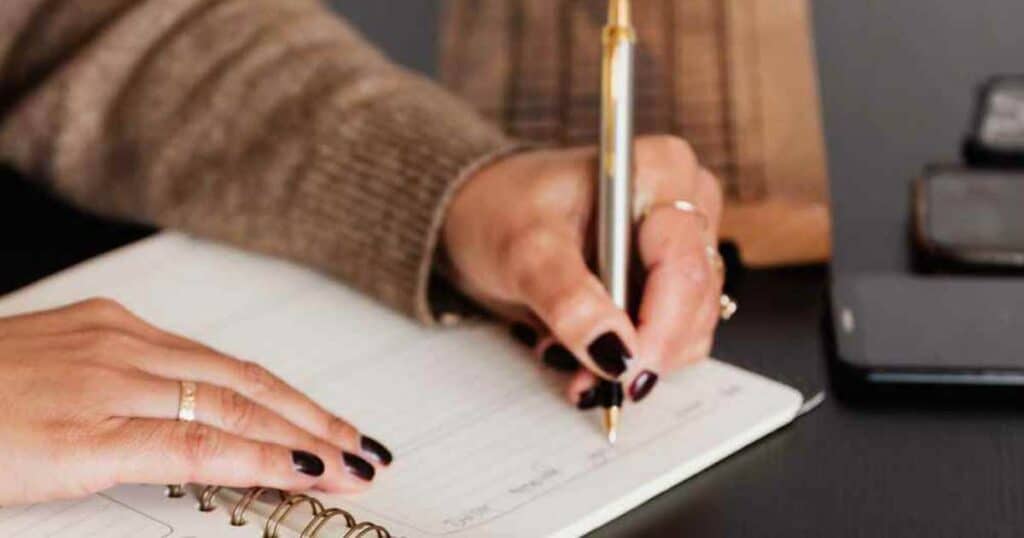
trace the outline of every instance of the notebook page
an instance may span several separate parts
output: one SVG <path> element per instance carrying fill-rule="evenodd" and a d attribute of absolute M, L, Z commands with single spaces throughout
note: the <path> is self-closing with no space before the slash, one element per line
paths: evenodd
<path fill-rule="evenodd" d="M 645 405 L 626 408 L 619 444 L 611 448 L 602 439 L 598 413 L 582 414 L 573 410 L 560 395 L 564 379 L 535 367 L 527 353 L 492 326 L 473 326 L 451 331 L 427 330 L 349 289 L 301 268 L 167 233 L 0 302 L 0 314 L 58 305 L 97 294 L 116 298 L 149 321 L 264 365 L 391 447 L 397 460 L 362 497 L 323 498 L 325 504 L 348 508 L 359 517 L 386 524 L 395 536 L 570 536 L 590 530 L 792 419 L 801 397 L 791 389 L 713 360 L 666 379 Z"/>
<path fill-rule="evenodd" d="M 34 536 L 60 538 L 77 538 L 93 536 L 115 537 L 162 538 L 170 536 L 173 531 L 172 527 L 122 505 L 104 496 L 97 495 L 84 499 L 23 507 L 0 508 L 0 536 Z"/>
<path fill-rule="evenodd" d="M 254 538 L 252 529 L 237 529 L 227 524 L 226 520 L 210 517 L 197 511 L 194 499 L 166 499 L 163 487 L 126 486 L 81 499 L 26 506 L 0 508 L 0 536 L 26 538 Z"/>

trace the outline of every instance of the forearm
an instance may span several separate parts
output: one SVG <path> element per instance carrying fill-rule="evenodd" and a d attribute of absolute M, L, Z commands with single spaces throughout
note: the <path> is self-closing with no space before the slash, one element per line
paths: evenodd
<path fill-rule="evenodd" d="M 4 8 L 0 46 L 2 97 L 9 105 L 0 125 L 0 156 L 81 205 L 102 213 L 181 229 L 296 260 L 338 276 L 403 311 L 429 319 L 424 293 L 446 201 L 469 171 L 506 150 L 511 144 L 499 133 L 438 88 L 391 65 L 344 24 L 312 0 L 155 0 L 94 2 L 15 0 Z"/>

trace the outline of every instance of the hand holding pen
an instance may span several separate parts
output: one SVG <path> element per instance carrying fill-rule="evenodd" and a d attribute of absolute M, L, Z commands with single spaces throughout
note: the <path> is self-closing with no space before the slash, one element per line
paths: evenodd
<path fill-rule="evenodd" d="M 609 158 L 596 148 L 533 151 L 510 155 L 482 168 L 470 177 L 452 200 L 445 223 L 443 240 L 454 284 L 477 303 L 515 324 L 513 335 L 533 349 L 547 367 L 575 373 L 567 386 L 568 399 L 582 410 L 611 405 L 624 398 L 638 403 L 652 392 L 660 375 L 708 357 L 717 321 L 735 311 L 735 303 L 721 294 L 724 275 L 716 244 L 723 197 L 717 179 L 701 165 L 687 142 L 672 136 L 641 137 L 633 143 L 631 128 L 619 132 L 628 133 L 631 142 L 615 144 L 632 155 L 632 167 L 617 163 L 618 169 L 628 171 L 631 201 L 609 204 L 618 207 L 614 230 L 604 238 L 616 237 L 618 262 L 640 266 L 639 289 L 629 290 L 629 280 L 614 293 L 590 267 L 598 266 L 599 227 L 610 222 L 601 210 L 601 181 L 607 178 Z M 635 294 L 635 320 L 625 311 L 630 290 Z M 623 14 L 613 2 L 611 13 L 623 23 Z"/>
<path fill-rule="evenodd" d="M 542 366 L 567 372 L 567 399 L 584 410 L 599 407 L 597 379 L 621 380 L 626 401 L 642 401 L 656 386 L 659 376 L 708 357 L 720 312 L 722 278 L 717 254 L 712 255 L 721 207 L 721 193 L 716 179 L 700 166 L 688 145 L 677 137 L 639 137 L 635 146 L 635 196 L 639 206 L 650 210 L 635 226 L 634 244 L 643 272 L 639 289 L 634 290 L 639 307 L 636 323 L 614 303 L 594 271 L 597 148 L 583 148 L 524 152 L 505 157 L 475 174 L 460 190 L 450 206 L 444 230 L 444 244 L 454 282 L 464 294 L 496 315 L 516 325 L 515 335 L 532 349 Z M 690 200 L 703 215 L 671 208 L 677 200 Z"/>

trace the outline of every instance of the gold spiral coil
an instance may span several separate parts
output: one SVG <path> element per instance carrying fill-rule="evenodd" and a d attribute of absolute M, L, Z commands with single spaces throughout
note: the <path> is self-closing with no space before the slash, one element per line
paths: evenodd
<path fill-rule="evenodd" d="M 243 526 L 247 524 L 245 516 L 252 503 L 263 494 L 270 491 L 275 491 L 283 501 L 288 497 L 283 492 L 266 488 L 257 487 L 249 489 L 233 508 L 231 514 L 231 525 L 236 526 Z"/>
<path fill-rule="evenodd" d="M 375 533 L 378 538 L 390 538 L 390 535 L 386 529 L 370 522 L 363 522 L 351 528 L 342 538 L 367 538 L 371 532 Z"/>
<path fill-rule="evenodd" d="M 264 538 L 279 538 L 278 531 L 280 525 L 297 506 L 303 504 L 309 504 L 311 508 L 314 519 L 318 518 L 325 510 L 324 506 L 319 500 L 304 494 L 290 495 L 275 507 L 264 528 Z"/>
<path fill-rule="evenodd" d="M 222 488 L 219 486 L 207 486 L 202 491 L 199 497 L 199 510 L 202 512 L 213 512 L 217 507 L 214 501 L 216 495 Z"/>
<path fill-rule="evenodd" d="M 299 538 L 317 538 L 320 531 L 331 520 L 339 516 L 344 517 L 346 528 L 353 528 L 357 523 L 353 516 L 348 512 L 339 508 L 331 508 L 323 511 L 312 519 L 302 532 Z"/>
<path fill-rule="evenodd" d="M 186 490 L 184 485 L 180 484 L 170 484 L 166 486 L 166 496 L 173 499 L 182 498 L 186 496 Z"/>
<path fill-rule="evenodd" d="M 245 517 L 254 503 L 264 494 L 273 492 L 279 496 L 280 500 L 266 521 L 263 531 L 263 538 L 279 538 L 280 525 L 285 521 L 295 508 L 303 504 L 309 504 L 313 516 L 303 529 L 299 538 L 328 538 L 320 535 L 329 522 L 339 517 L 343 519 L 346 529 L 340 538 L 391 538 L 389 531 L 383 527 L 371 522 L 357 522 L 351 513 L 340 508 L 327 508 L 316 498 L 303 494 L 290 495 L 283 491 L 267 488 L 256 487 L 247 490 L 231 510 L 230 525 L 235 526 L 245 526 L 248 522 Z M 217 508 L 216 499 L 217 495 L 223 488 L 219 486 L 205 486 L 199 494 L 199 511 L 210 512 Z"/>

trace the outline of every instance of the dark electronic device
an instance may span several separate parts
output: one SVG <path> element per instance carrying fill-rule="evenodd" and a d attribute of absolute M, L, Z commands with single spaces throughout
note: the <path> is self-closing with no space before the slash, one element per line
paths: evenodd
<path fill-rule="evenodd" d="M 944 267 L 954 270 L 1024 270 L 1024 172 L 1006 169 L 974 170 L 951 167 L 929 169 L 914 185 L 913 237 L 922 261 L 919 267 L 931 270 Z"/>
<path fill-rule="evenodd" d="M 827 335 L 835 368 L 845 388 L 863 388 L 873 385 L 900 385 L 960 387 L 1024 386 L 1024 282 L 1020 278 L 967 276 L 930 278 L 911 274 L 835 274 L 832 281 Z"/>
<path fill-rule="evenodd" d="M 978 94 L 977 107 L 963 150 L 966 165 L 930 166 L 908 189 L 898 173 L 949 148 L 948 134 L 961 118 L 942 115 L 959 105 L 954 91 L 906 98 L 901 94 L 870 94 L 870 102 L 843 102 L 832 107 L 833 115 L 843 120 L 830 126 L 834 164 L 833 192 L 843 204 L 835 210 L 837 241 L 833 260 L 826 329 L 836 390 L 848 394 L 881 397 L 887 394 L 918 397 L 965 395 L 987 398 L 996 394 L 1024 395 L 1024 216 L 1024 76 L 1001 76 L 989 80 Z M 913 84 L 915 73 L 925 71 L 967 90 L 970 76 L 937 55 L 933 58 L 902 57 L 899 69 L 890 71 L 890 85 Z M 872 139 L 888 141 L 871 159 L 863 159 L 863 152 L 847 152 L 846 143 Z M 924 118 L 935 119 L 944 129 L 928 131 L 906 127 L 924 123 Z M 990 54 L 1006 52 L 1005 65 L 1016 65 L 1009 51 L 993 45 Z M 909 221 L 912 242 L 909 246 L 904 231 Z M 862 111 L 857 114 L 843 114 L 848 109 Z M 886 114 L 895 108 L 899 115 Z"/>
<path fill-rule="evenodd" d="M 995 77 L 983 86 L 979 94 L 972 131 L 964 145 L 964 156 L 971 167 L 1024 167 L 1024 75 Z"/>

